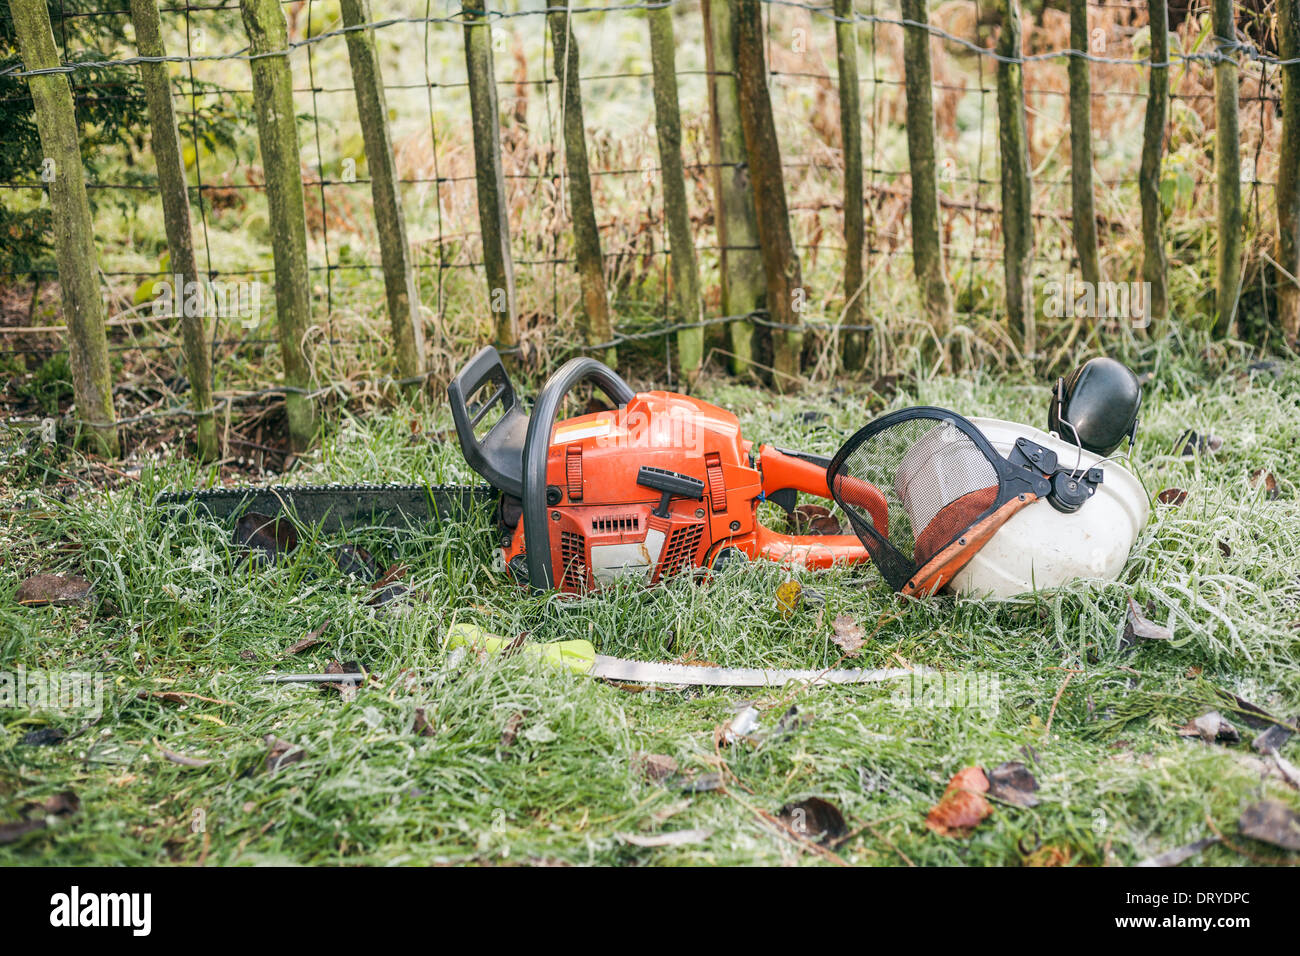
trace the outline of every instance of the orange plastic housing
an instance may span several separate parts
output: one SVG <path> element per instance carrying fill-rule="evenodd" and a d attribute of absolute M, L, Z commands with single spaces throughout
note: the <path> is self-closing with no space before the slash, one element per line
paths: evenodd
<path fill-rule="evenodd" d="M 579 591 L 609 583 L 615 576 L 634 575 L 652 584 L 689 568 L 709 567 L 724 548 L 735 548 L 751 559 L 760 557 L 818 568 L 870 559 L 855 535 L 791 536 L 769 530 L 757 521 L 757 507 L 766 495 L 788 487 L 823 498 L 830 498 L 824 466 L 761 445 L 757 451 L 742 437 L 738 418 L 717 406 L 673 392 L 640 392 L 623 408 L 589 414 L 559 422 L 552 429 L 547 467 L 549 541 L 556 584 L 565 591 Z M 636 483 L 641 466 L 662 468 L 698 479 L 704 486 L 702 499 L 672 498 L 664 515 L 654 513 L 660 506 L 660 492 Z M 864 484 L 864 505 L 878 522 L 886 519 L 886 504 L 878 490 Z M 523 522 L 518 523 L 503 553 L 508 564 L 525 550 Z"/>

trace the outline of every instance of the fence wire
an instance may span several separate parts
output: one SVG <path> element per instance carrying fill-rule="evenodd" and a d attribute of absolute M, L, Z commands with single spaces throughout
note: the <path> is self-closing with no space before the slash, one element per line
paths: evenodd
<path fill-rule="evenodd" d="M 281 0 L 291 27 L 287 52 L 294 73 L 318 325 L 327 368 L 317 361 L 315 377 L 336 382 L 305 389 L 257 388 L 227 395 L 225 403 L 294 392 L 320 397 L 348 388 L 337 355 L 345 347 L 383 349 L 383 324 L 372 322 L 382 269 L 373 247 L 354 119 L 345 37 L 366 29 L 393 55 L 382 64 L 428 336 L 436 348 L 463 355 L 466 344 L 486 338 L 487 311 L 465 130 L 469 122 L 462 30 L 493 29 L 511 208 L 512 245 L 526 342 L 552 355 L 663 340 L 666 356 L 678 329 L 670 310 L 667 235 L 653 135 L 645 10 L 674 7 L 686 171 L 707 315 L 689 326 L 711 329 L 744 318 L 769 327 L 829 335 L 888 327 L 901 300 L 887 286 L 910 283 L 910 251 L 905 210 L 910 188 L 899 108 L 903 81 L 897 52 L 904 28 L 923 29 L 932 37 L 943 242 L 960 322 L 996 316 L 996 295 L 982 293 L 991 264 L 1001 262 L 994 95 L 990 67 L 1012 62 L 1025 68 L 1030 123 L 1054 124 L 1063 138 L 1064 62 L 1079 57 L 1094 65 L 1092 99 L 1102 132 L 1131 137 L 1152 62 L 1139 51 L 1146 3 L 1089 2 L 1089 13 L 1106 24 L 1102 51 L 1040 45 L 1059 38 L 1062 14 L 1045 6 L 1025 26 L 1027 50 L 1015 58 L 997 54 L 988 2 L 956 0 L 933 6 L 929 24 L 908 20 L 882 0 L 857 0 L 851 17 L 838 17 L 827 4 L 763 0 L 768 69 L 796 242 L 819 315 L 797 326 L 773 322 L 761 309 L 742 316 L 718 314 L 718 246 L 710 178 L 716 169 L 704 133 L 709 72 L 699 44 L 699 0 L 572 6 L 599 222 L 617 332 L 607 343 L 545 342 L 546 329 L 563 329 L 579 303 L 566 225 L 558 83 L 551 65 L 546 6 L 520 0 L 509 9 L 436 11 L 432 0 L 379 0 L 375 20 L 359 27 L 338 26 L 337 2 Z M 131 18 L 125 7 L 64 11 L 54 22 L 60 66 L 29 71 L 15 54 L 0 70 L 1 101 L 30 102 L 23 80 L 46 72 L 68 75 L 78 110 L 118 102 L 138 105 L 141 130 L 147 126 L 133 72 L 141 62 L 171 63 L 178 116 L 184 122 L 196 245 L 206 278 L 255 280 L 272 274 L 268 244 L 246 241 L 259 218 L 250 198 L 262 192 L 248 78 L 229 65 L 253 61 L 234 3 L 160 5 L 168 56 L 146 57 L 92 46 L 97 18 Z M 1208 31 L 1208 6 L 1192 2 L 1173 32 L 1171 99 L 1194 117 L 1214 95 L 1210 75 L 1217 62 L 1237 63 L 1242 83 L 1241 108 L 1258 112 L 1246 207 L 1255 230 L 1267 219 L 1274 182 L 1260 176 L 1260 164 L 1278 148 L 1278 67 L 1296 63 L 1260 47 L 1269 7 L 1238 4 L 1238 38 L 1218 38 Z M 843 245 L 826 239 L 838 233 L 840 185 L 834 117 L 834 23 L 851 22 L 857 32 L 864 104 L 867 214 L 865 325 L 843 324 Z M 88 184 L 107 238 L 115 208 L 135 207 L 128 236 L 99 246 L 104 284 L 113 300 L 125 305 L 136 283 L 167 275 L 166 268 L 145 269 L 134 235 L 150 227 L 138 210 L 157 186 L 144 174 L 120 175 L 148 156 L 143 150 Z M 1039 144 L 1033 183 L 1039 271 L 1066 269 L 1072 261 L 1068 166 Z M 1130 244 L 1141 235 L 1134 221 L 1137 154 L 1128 170 L 1095 176 L 1102 227 Z M 263 322 L 241 330 L 219 315 L 211 331 L 217 383 L 245 351 L 273 347 Z M 1175 190 L 1202 195 L 1212 179 L 1203 155 L 1172 142 L 1167 157 Z M 55 354 L 63 348 L 27 342 L 53 332 L 29 321 L 16 332 L 1 318 L 2 354 Z M 34 175 L 0 183 L 0 199 L 29 207 L 48 187 Z M 117 351 L 180 351 L 174 333 L 140 342 L 127 322 Z M 6 281 L 41 283 L 58 275 L 46 261 L 0 271 Z M 181 406 L 123 421 L 197 413 Z M 392 384 L 383 378 L 351 380 L 355 386 Z M 1134 56 L 1105 53 L 1110 45 L 1134 48 Z M 211 131 L 217 121 L 227 127 L 223 146 Z"/>

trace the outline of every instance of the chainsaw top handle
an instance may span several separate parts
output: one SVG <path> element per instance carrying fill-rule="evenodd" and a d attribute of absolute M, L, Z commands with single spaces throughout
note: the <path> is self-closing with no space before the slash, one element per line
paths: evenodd
<path fill-rule="evenodd" d="M 448 397 L 461 449 L 468 464 L 495 488 L 518 499 L 523 498 L 523 479 L 522 456 L 528 420 L 497 350 L 490 345 L 475 354 L 448 385 Z M 475 436 L 475 427 L 499 404 L 503 412 L 480 442 Z M 471 407 L 469 403 L 485 385 L 492 389 L 482 402 Z"/>
<path fill-rule="evenodd" d="M 579 357 L 570 360 L 558 369 L 542 387 L 527 426 L 522 455 L 523 474 L 522 493 L 524 535 L 529 582 L 534 589 L 545 590 L 555 586 L 549 541 L 547 490 L 547 473 L 551 434 L 556 417 L 567 393 L 580 383 L 589 380 L 618 406 L 626 406 L 637 394 L 617 373 L 599 361 L 588 357 Z"/>

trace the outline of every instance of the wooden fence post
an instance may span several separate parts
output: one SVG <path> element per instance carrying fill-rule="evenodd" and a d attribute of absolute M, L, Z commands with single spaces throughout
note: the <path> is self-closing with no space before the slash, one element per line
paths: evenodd
<path fill-rule="evenodd" d="M 192 315 L 186 288 L 200 288 L 205 282 L 199 275 L 194 248 L 188 190 L 167 65 L 162 62 L 143 62 L 139 67 L 148 105 L 152 149 L 155 159 L 172 275 L 163 280 L 179 284 L 170 297 L 179 314 L 192 406 L 195 410 L 196 441 L 199 458 L 204 461 L 214 461 L 218 454 L 215 417 L 212 402 L 212 365 L 207 318 L 203 309 Z M 130 6 L 138 53 L 143 57 L 164 57 L 166 52 L 161 37 L 161 24 L 156 0 L 131 0 Z"/>
<path fill-rule="evenodd" d="M 575 250 L 584 306 L 584 335 L 588 344 L 612 341 L 613 333 L 605 287 L 600 239 L 595 217 L 587 152 L 580 85 L 579 50 L 566 11 L 566 0 L 547 0 L 549 21 L 553 43 L 555 75 L 560 87 L 566 169 L 571 218 L 574 232 Z M 616 363 L 616 349 L 609 347 L 604 350 L 604 361 L 612 366 Z"/>
<path fill-rule="evenodd" d="M 499 349 L 514 349 L 518 344 L 518 315 L 506 190 L 501 155 L 498 96 L 492 48 L 492 28 L 485 12 L 463 4 L 465 52 L 471 112 L 478 208 L 484 265 L 488 286 L 490 308 L 494 316 L 495 345 Z"/>
<path fill-rule="evenodd" d="M 930 55 L 930 32 L 923 26 L 905 26 L 904 31 L 904 69 L 907 110 L 906 118 L 912 190 L 910 203 L 914 269 L 926 313 L 940 338 L 946 333 L 952 306 L 951 296 L 945 274 L 944 259 L 939 230 L 935 127 L 932 97 L 932 73 Z M 902 18 L 928 25 L 927 0 L 902 0 Z"/>
<path fill-rule="evenodd" d="M 1279 58 L 1290 62 L 1282 67 L 1282 106 L 1283 118 L 1277 177 L 1278 237 L 1277 249 L 1278 263 L 1287 274 L 1279 275 L 1278 297 L 1279 319 L 1284 341 L 1293 348 L 1300 337 L 1300 0 L 1279 0 Z"/>
<path fill-rule="evenodd" d="M 1168 115 L 1168 91 L 1169 57 L 1167 0 L 1149 0 L 1149 11 L 1151 47 L 1151 63 L 1139 175 L 1139 191 L 1144 249 L 1142 275 L 1150 290 L 1146 311 L 1147 321 L 1153 326 L 1165 322 L 1169 316 L 1167 265 L 1164 224 L 1160 188 L 1163 147 Z"/>
<path fill-rule="evenodd" d="M 1087 57 L 1089 50 L 1089 35 L 1087 21 L 1087 0 L 1069 0 L 1070 46 L 1077 54 L 1069 58 L 1069 110 L 1071 157 L 1072 226 L 1075 250 L 1079 260 L 1081 277 L 1095 289 L 1101 279 L 1097 227 L 1094 201 L 1090 65 Z"/>
<path fill-rule="evenodd" d="M 675 65 L 675 47 L 672 5 L 647 10 L 650 34 L 656 133 L 659 155 L 665 217 L 669 233 L 671 274 L 673 282 L 674 320 L 684 326 L 695 322 L 695 327 L 683 327 L 676 334 L 679 371 L 690 381 L 698 374 L 703 358 L 704 328 L 698 325 L 702 317 L 697 263 L 690 221 L 681 146 L 681 124 Z"/>
<path fill-rule="evenodd" d="M 766 287 L 767 316 L 775 325 L 772 330 L 772 368 L 775 375 L 774 386 L 783 391 L 800 378 L 803 334 L 799 327 L 807 300 L 802 281 L 800 262 L 791 234 L 779 148 L 768 87 L 763 45 L 762 0 L 735 0 L 736 55 L 742 127 L 750 173 Z"/>
<path fill-rule="evenodd" d="M 1021 28 L 1019 0 L 1000 0 L 1001 28 L 996 50 L 999 57 L 997 68 L 997 92 L 1000 132 L 1002 208 L 1001 217 L 1004 240 L 1006 298 L 1010 330 L 1028 359 L 1036 353 L 1036 320 L 1032 290 L 1032 273 L 1034 261 L 1034 243 L 1031 187 L 1024 97 Z"/>
<path fill-rule="evenodd" d="M 273 248 L 278 337 L 287 387 L 295 390 L 285 394 L 291 448 L 297 451 L 307 448 L 315 434 L 314 405 L 305 392 L 310 382 L 310 368 L 303 346 L 310 319 L 310 297 L 304 197 L 288 49 L 287 24 L 278 0 L 240 0 L 241 12 L 254 58 L 250 60 L 260 149 L 263 165 Z"/>
<path fill-rule="evenodd" d="M 396 369 L 401 379 L 412 380 L 412 391 L 418 391 L 423 384 L 421 377 L 424 371 L 424 335 L 398 185 L 398 177 L 387 121 L 387 110 L 382 71 L 377 57 L 373 31 L 353 29 L 345 33 L 357 107 L 371 183 L 372 200 L 385 284 L 387 309 L 392 330 Z M 344 26 L 354 28 L 371 21 L 369 0 L 341 0 L 341 13 Z"/>
<path fill-rule="evenodd" d="M 68 77 L 57 71 L 27 77 L 46 165 L 41 176 L 48 183 L 62 303 L 69 336 L 70 362 L 77 416 L 92 429 L 93 445 L 104 457 L 117 458 L 120 447 L 113 406 L 111 374 L 90 209 L 81 160 L 74 104 Z M 25 70 L 58 70 L 60 63 L 45 0 L 10 0 L 10 8 Z"/>
<path fill-rule="evenodd" d="M 834 0 L 835 27 L 844 174 L 843 216 L 846 251 L 844 281 L 846 301 L 843 324 L 847 326 L 863 326 L 865 322 L 863 261 L 865 241 L 864 192 L 861 107 L 857 33 L 852 0 Z M 864 366 L 866 354 L 866 332 L 856 329 L 843 333 L 842 352 L 844 368 L 858 371 Z"/>
<path fill-rule="evenodd" d="M 740 114 L 740 97 L 736 69 L 735 33 L 732 20 L 732 0 L 701 0 L 709 85 L 711 153 L 714 172 L 714 215 L 718 239 L 723 315 L 746 315 L 764 307 L 765 292 L 755 212 Z M 755 327 L 750 320 L 737 320 L 728 324 L 729 347 L 732 355 L 731 371 L 735 374 L 752 373 Z"/>
<path fill-rule="evenodd" d="M 1213 0 L 1212 19 L 1218 57 L 1215 62 L 1214 81 L 1216 124 L 1214 143 L 1217 201 L 1217 239 L 1215 312 L 1213 330 L 1219 336 L 1230 334 L 1234 328 L 1241 285 L 1242 251 L 1242 206 L 1237 63 L 1235 50 L 1236 36 L 1233 0 Z"/>

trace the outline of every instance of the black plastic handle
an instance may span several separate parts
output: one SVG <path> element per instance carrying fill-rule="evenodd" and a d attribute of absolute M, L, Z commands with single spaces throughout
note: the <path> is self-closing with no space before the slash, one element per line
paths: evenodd
<path fill-rule="evenodd" d="M 544 590 L 554 587 L 554 576 L 550 551 L 546 495 L 547 473 L 551 431 L 563 400 L 569 391 L 579 383 L 590 380 L 618 406 L 624 406 L 636 396 L 628 384 L 609 367 L 590 357 L 573 358 L 555 372 L 542 388 L 530 418 L 523 450 L 523 516 L 529 581 L 533 588 Z"/>
<path fill-rule="evenodd" d="M 494 347 L 487 346 L 475 354 L 448 385 L 448 397 L 460 445 L 468 464 L 494 487 L 520 499 L 523 493 L 521 452 L 527 420 L 500 356 Z M 480 443 L 475 437 L 474 430 L 492 408 L 499 404 L 503 407 L 503 414 Z M 468 407 L 468 401 L 489 381 L 496 389 L 472 415 Z"/>

